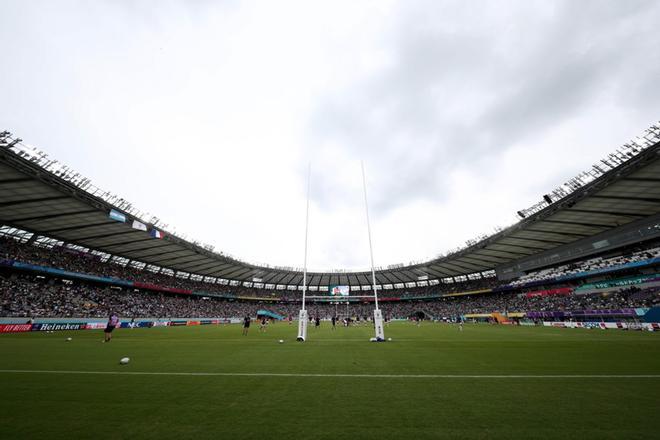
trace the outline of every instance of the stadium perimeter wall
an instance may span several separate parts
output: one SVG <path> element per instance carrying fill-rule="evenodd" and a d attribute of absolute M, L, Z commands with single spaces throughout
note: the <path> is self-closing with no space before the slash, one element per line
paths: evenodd
<path fill-rule="evenodd" d="M 603 330 L 611 329 L 628 330 L 660 331 L 660 323 L 655 322 L 651 323 L 637 323 L 615 322 L 582 322 L 562 321 L 558 322 L 554 321 L 544 321 L 543 326 L 547 327 L 564 328 L 600 329 Z"/>
<path fill-rule="evenodd" d="M 82 330 L 92 330 L 105 328 L 107 320 L 103 319 L 86 318 L 47 318 L 37 319 L 30 323 L 26 323 L 25 318 L 0 318 L 0 333 L 17 333 L 39 331 L 59 331 Z M 236 318 L 230 319 L 223 318 L 213 319 L 183 319 L 161 320 L 157 319 L 121 320 L 118 327 L 127 329 L 134 328 L 144 328 L 172 326 L 218 325 L 221 324 L 238 323 L 242 320 Z"/>
<path fill-rule="evenodd" d="M 106 324 L 105 320 L 77 318 L 66 319 L 58 318 L 49 318 L 36 320 L 32 323 L 25 323 L 25 319 L 15 318 L 0 318 L 0 333 L 19 333 L 41 331 L 51 332 L 56 331 L 87 330 L 104 329 Z M 558 328 L 575 328 L 608 330 L 606 329 L 660 331 L 660 322 L 629 323 L 625 322 L 603 322 L 543 321 L 543 326 Z M 242 321 L 237 318 L 231 319 L 185 319 L 165 321 L 160 320 L 120 321 L 119 328 L 129 329 L 134 328 L 145 328 L 169 326 L 188 326 L 205 325 L 236 324 Z M 660 307 L 656 307 L 656 312 L 660 315 Z M 524 323 L 530 326 L 531 323 Z"/>

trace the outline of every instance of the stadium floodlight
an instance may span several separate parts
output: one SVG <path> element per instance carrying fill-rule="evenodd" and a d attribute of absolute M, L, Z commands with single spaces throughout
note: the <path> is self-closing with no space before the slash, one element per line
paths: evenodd
<path fill-rule="evenodd" d="M 369 214 L 364 166 L 363 162 L 361 162 L 364 198 L 368 237 L 370 253 L 371 268 L 374 299 L 375 306 L 374 315 L 375 337 L 372 341 L 381 342 L 385 341 L 383 325 L 382 311 L 379 308 L 377 294 L 377 288 L 374 265 L 372 241 L 371 235 Z"/>
<path fill-rule="evenodd" d="M 308 238 L 309 208 L 310 182 L 311 172 L 311 162 L 308 166 L 307 185 L 306 215 L 305 226 L 304 258 L 303 275 L 302 306 L 302 307 L 299 313 L 298 332 L 297 341 L 303 342 L 307 339 L 307 335 L 308 315 L 305 306 L 305 301 L 307 286 L 307 260 Z"/>

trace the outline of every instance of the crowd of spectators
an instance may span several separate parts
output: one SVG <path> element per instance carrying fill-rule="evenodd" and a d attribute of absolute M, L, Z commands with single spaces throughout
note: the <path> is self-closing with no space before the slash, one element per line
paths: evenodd
<path fill-rule="evenodd" d="M 11 317 L 84 317 L 101 318 L 116 313 L 124 317 L 170 318 L 175 317 L 211 317 L 226 318 L 256 313 L 256 308 L 244 303 L 186 295 L 163 294 L 144 291 L 136 291 L 109 287 L 105 288 L 84 284 L 57 282 L 53 283 L 43 279 L 26 276 L 13 276 L 8 278 L 0 277 L 0 316 Z"/>
<path fill-rule="evenodd" d="M 220 294 L 231 294 L 237 296 L 268 297 L 275 297 L 287 299 L 298 298 L 302 295 L 299 291 L 263 289 L 232 285 L 220 284 L 181 278 L 163 273 L 155 273 L 148 270 L 109 262 L 103 262 L 99 256 L 89 253 L 61 246 L 57 246 L 50 248 L 20 242 L 12 238 L 0 236 L 0 258 L 12 259 L 27 263 L 104 277 L 111 277 L 156 285 L 169 288 L 174 288 Z M 498 283 L 496 277 L 491 277 L 430 286 L 388 290 L 383 290 L 382 295 L 407 297 L 485 289 L 495 287 Z M 369 295 L 372 291 L 364 291 L 363 295 Z"/>
<path fill-rule="evenodd" d="M 6 237 L 0 237 L 0 257 L 77 272 L 144 282 L 168 287 L 257 298 L 274 297 L 283 301 L 273 302 L 241 301 L 194 295 L 178 295 L 115 287 L 101 287 L 91 284 L 6 271 L 0 275 L 0 316 L 15 317 L 104 317 L 113 312 L 123 316 L 156 318 L 189 317 L 227 318 L 255 315 L 258 309 L 266 309 L 286 317 L 298 315 L 300 291 L 259 289 L 210 283 L 175 277 L 127 266 L 104 262 L 96 255 L 63 247 L 47 248 L 25 243 Z M 657 306 L 660 302 L 657 290 L 649 289 L 642 291 L 634 287 L 604 294 L 527 296 L 523 293 L 485 293 L 447 297 L 426 301 L 385 301 L 389 297 L 414 298 L 436 294 L 493 288 L 498 284 L 495 277 L 442 285 L 380 291 L 381 307 L 385 316 L 391 318 L 406 318 L 418 315 L 439 319 L 468 314 L 500 313 L 532 311 L 556 311 L 631 308 Z M 373 305 L 360 303 L 342 304 L 315 303 L 311 301 L 308 306 L 311 315 L 326 319 L 334 315 L 371 317 Z M 627 261 L 657 255 L 656 248 L 631 253 Z M 611 262 L 619 263 L 623 257 L 618 257 Z M 362 295 L 369 295 L 371 291 L 363 291 Z"/>
<path fill-rule="evenodd" d="M 653 246 L 649 248 L 635 249 L 625 253 L 611 256 L 600 256 L 578 262 L 574 262 L 540 270 L 531 272 L 523 275 L 511 283 L 513 286 L 533 282 L 556 279 L 563 276 L 602 269 L 650 259 L 660 257 L 660 246 Z"/>
<path fill-rule="evenodd" d="M 0 317 L 86 317 L 101 318 L 113 313 L 133 318 L 235 318 L 247 315 L 255 316 L 258 309 L 264 309 L 285 316 L 297 317 L 300 303 L 243 301 L 191 295 L 168 294 L 113 287 L 101 287 L 83 283 L 50 279 L 28 275 L 11 274 L 10 276 L 0 276 Z M 429 301 L 413 301 L 381 302 L 380 306 L 386 318 L 397 319 L 420 315 L 433 319 L 454 318 L 460 315 L 477 313 L 538 311 L 605 310 L 653 306 L 660 304 L 660 296 L 657 288 L 642 291 L 634 287 L 607 294 L 528 296 L 514 293 L 482 294 L 442 298 Z M 310 302 L 307 306 L 310 315 L 326 319 L 334 315 L 367 317 L 372 315 L 374 304 L 354 303 L 318 303 Z"/>

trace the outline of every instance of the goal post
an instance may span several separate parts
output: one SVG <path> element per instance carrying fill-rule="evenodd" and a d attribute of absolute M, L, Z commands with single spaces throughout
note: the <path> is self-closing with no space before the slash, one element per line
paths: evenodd
<path fill-rule="evenodd" d="M 308 318 L 308 314 L 306 309 L 302 309 L 299 311 L 298 332 L 297 341 L 303 342 L 306 340 L 307 336 Z"/>
<path fill-rule="evenodd" d="M 297 341 L 304 342 L 307 337 L 308 315 L 305 306 L 307 283 L 307 260 L 308 238 L 309 210 L 310 181 L 311 173 L 311 162 L 308 166 L 307 185 L 306 207 L 305 228 L 304 253 L 303 279 L 302 300 L 302 307 L 299 313 L 298 332 Z"/>
<path fill-rule="evenodd" d="M 370 340 L 374 342 L 384 342 L 385 340 L 384 334 L 382 312 L 379 308 L 378 301 L 377 287 L 374 264 L 373 251 L 368 204 L 365 173 L 363 161 L 361 163 L 361 167 L 363 184 L 363 188 L 365 208 L 370 257 L 372 278 L 372 285 L 375 305 L 374 316 L 375 337 Z"/>

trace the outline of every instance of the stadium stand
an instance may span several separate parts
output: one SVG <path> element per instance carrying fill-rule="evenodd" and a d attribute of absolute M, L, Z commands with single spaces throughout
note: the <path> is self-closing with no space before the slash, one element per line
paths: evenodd
<path fill-rule="evenodd" d="M 375 269 L 374 286 L 369 272 L 349 271 L 309 272 L 306 283 L 311 316 L 328 317 L 335 314 L 371 317 L 374 288 L 378 288 L 381 307 L 386 318 L 424 317 L 439 320 L 457 319 L 494 320 L 505 323 L 527 320 L 597 319 L 638 320 L 649 307 L 657 306 L 660 283 L 660 178 L 660 126 L 652 125 L 642 136 L 543 197 L 543 201 L 517 213 L 522 220 L 491 235 L 467 241 L 465 246 L 420 263 L 397 264 Z M 173 233 L 157 217 L 141 212 L 126 200 L 94 186 L 84 177 L 2 131 L 0 138 L 0 277 L 2 308 L 0 318 L 103 318 L 113 311 L 125 318 L 237 318 L 263 310 L 282 316 L 295 316 L 301 301 L 303 270 L 250 264 Z M 332 285 L 348 286 L 353 297 L 333 299 L 323 293 Z"/>
<path fill-rule="evenodd" d="M 596 271 L 600 269 L 611 269 L 624 266 L 631 263 L 649 260 L 660 257 L 660 247 L 652 247 L 654 248 L 641 250 L 628 255 L 622 255 L 608 258 L 598 257 L 589 259 L 581 262 L 573 263 L 545 269 L 524 275 L 511 283 L 513 285 L 520 285 L 538 281 L 546 281 L 560 278 L 569 275 Z"/>
<path fill-rule="evenodd" d="M 102 318 L 113 312 L 127 318 L 237 318 L 247 315 L 254 315 L 257 309 L 265 308 L 283 316 L 294 316 L 300 300 L 300 292 L 280 291 L 265 292 L 238 286 L 228 286 L 178 279 L 174 277 L 101 262 L 93 255 L 61 247 L 42 248 L 4 236 L 0 241 L 1 255 L 5 261 L 17 261 L 59 269 L 74 274 L 114 277 L 117 285 L 100 285 L 92 280 L 77 279 L 73 276 L 59 277 L 51 274 L 5 267 L 0 278 L 1 316 L 29 318 L 48 317 L 79 317 Z M 658 256 L 656 246 L 616 257 L 595 258 L 542 271 L 542 278 L 536 273 L 525 279 L 529 282 L 548 281 L 553 289 L 542 291 L 524 288 L 525 284 L 519 280 L 509 285 L 499 283 L 495 279 L 419 288 L 387 291 L 381 306 L 386 317 L 394 319 L 405 319 L 415 316 L 437 319 L 452 319 L 471 314 L 550 312 L 609 311 L 653 307 L 660 304 L 659 283 L 639 283 L 610 291 L 605 296 L 601 293 L 577 294 L 577 290 L 584 282 L 552 284 L 553 280 L 563 275 L 600 269 L 618 267 L 627 263 L 643 261 Z M 317 301 L 310 306 L 311 315 L 326 319 L 335 314 L 368 317 L 373 306 L 359 302 L 348 305 Z M 121 281 L 130 279 L 154 283 L 147 289 L 136 289 L 123 285 Z M 630 318 L 628 311 L 617 314 L 606 313 L 620 319 Z M 192 295 L 195 289 L 201 289 L 202 294 Z M 219 298 L 211 295 L 215 293 L 226 296 Z M 616 279 L 616 272 L 606 279 Z M 168 292 L 178 288 L 181 292 Z"/>

